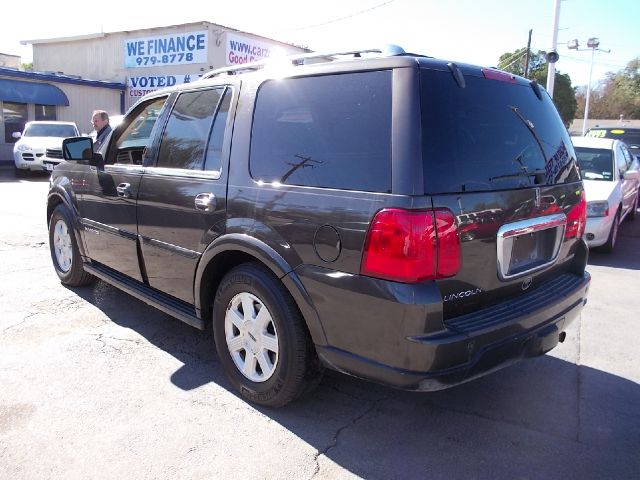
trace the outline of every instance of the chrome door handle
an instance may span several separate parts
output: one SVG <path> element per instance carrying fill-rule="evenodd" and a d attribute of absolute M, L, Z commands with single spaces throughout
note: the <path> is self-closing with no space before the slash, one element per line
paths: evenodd
<path fill-rule="evenodd" d="M 201 193 L 195 196 L 195 208 L 206 212 L 210 212 L 216 210 L 216 196 L 212 193 Z"/>
<path fill-rule="evenodd" d="M 116 189 L 118 196 L 122 197 L 127 198 L 131 197 L 131 185 L 128 183 L 120 183 L 116 188 Z"/>

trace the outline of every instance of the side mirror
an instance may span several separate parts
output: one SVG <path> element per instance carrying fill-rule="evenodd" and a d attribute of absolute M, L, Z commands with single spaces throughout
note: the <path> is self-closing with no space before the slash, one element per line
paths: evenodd
<path fill-rule="evenodd" d="M 68 161 L 83 161 L 90 160 L 93 155 L 93 143 L 91 138 L 81 137 L 72 137 L 63 140 L 63 158 Z"/>
<path fill-rule="evenodd" d="M 13 138 L 18 139 L 22 137 L 22 133 L 20 132 L 13 132 L 12 135 Z"/>
<path fill-rule="evenodd" d="M 629 180 L 633 180 L 637 179 L 640 175 L 640 172 L 636 170 L 628 170 L 622 175 L 623 179 Z"/>
<path fill-rule="evenodd" d="M 74 161 L 87 163 L 100 169 L 104 169 L 104 160 L 101 155 L 93 152 L 93 139 L 86 137 L 72 137 L 63 140 L 62 148 L 63 158 L 68 161 Z"/>

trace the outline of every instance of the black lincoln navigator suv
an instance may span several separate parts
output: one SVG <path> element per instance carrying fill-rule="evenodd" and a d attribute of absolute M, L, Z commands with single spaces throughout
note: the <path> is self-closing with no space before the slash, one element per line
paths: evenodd
<path fill-rule="evenodd" d="M 572 144 L 548 93 L 537 83 L 496 70 L 438 60 L 397 50 L 388 54 L 376 51 L 301 56 L 213 71 L 198 81 L 150 94 L 133 106 L 99 154 L 93 153 L 91 138 L 74 138 L 64 141 L 64 161 L 52 173 L 47 212 L 52 262 L 63 284 L 79 287 L 99 278 L 197 328 L 212 328 L 219 358 L 234 387 L 248 400 L 271 407 L 284 405 L 316 385 L 325 367 L 402 389 L 430 391 L 450 387 L 524 358 L 540 355 L 555 347 L 585 305 L 590 276 L 585 270 L 587 249 L 582 237 L 585 225 L 585 198 Z"/>

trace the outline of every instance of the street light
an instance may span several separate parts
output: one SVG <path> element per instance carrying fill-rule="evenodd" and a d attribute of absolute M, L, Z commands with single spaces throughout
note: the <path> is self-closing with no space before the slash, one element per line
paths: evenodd
<path fill-rule="evenodd" d="M 591 58 L 589 79 L 587 89 L 584 119 L 583 121 L 582 136 L 584 136 L 586 132 L 586 127 L 588 116 L 592 77 L 592 73 L 594 61 L 594 55 L 596 50 L 602 51 L 608 53 L 612 50 L 605 50 L 598 48 L 600 44 L 599 38 L 593 37 L 587 40 L 587 49 L 583 49 L 579 48 L 579 41 L 576 39 L 570 40 L 567 44 L 567 48 L 579 51 L 591 49 L 592 53 Z"/>

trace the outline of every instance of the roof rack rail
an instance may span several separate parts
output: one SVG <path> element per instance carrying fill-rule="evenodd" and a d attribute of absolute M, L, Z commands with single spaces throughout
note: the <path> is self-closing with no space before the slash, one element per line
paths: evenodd
<path fill-rule="evenodd" d="M 382 57 L 401 55 L 405 54 L 405 50 L 396 45 L 385 45 L 381 47 L 359 50 L 354 50 L 334 52 L 316 52 L 290 55 L 273 59 L 269 59 L 238 65 L 211 70 L 200 77 L 200 80 L 212 78 L 223 74 L 232 75 L 258 70 L 272 64 L 276 61 L 280 63 L 284 62 L 289 63 L 293 66 L 303 65 L 308 60 L 313 59 L 326 58 L 329 62 L 337 59 L 333 57 L 346 56 L 361 57 L 362 54 L 375 53 L 379 53 Z"/>

